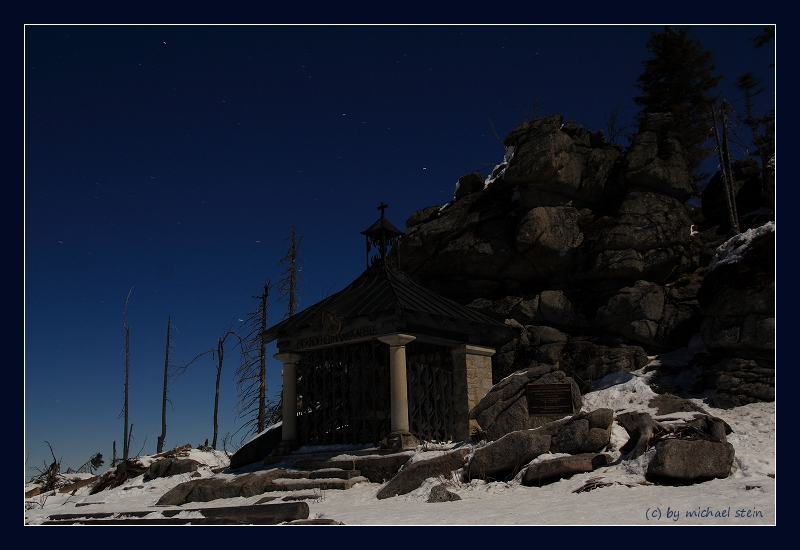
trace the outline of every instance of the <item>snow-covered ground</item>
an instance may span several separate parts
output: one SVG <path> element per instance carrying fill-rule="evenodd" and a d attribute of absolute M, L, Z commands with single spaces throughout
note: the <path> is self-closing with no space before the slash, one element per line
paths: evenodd
<path fill-rule="evenodd" d="M 375 498 L 381 484 L 360 483 L 350 489 L 319 491 L 308 502 L 311 518 L 330 518 L 347 526 L 368 525 L 757 525 L 776 525 L 776 468 L 775 403 L 759 403 L 728 410 L 711 408 L 702 398 L 691 401 L 728 423 L 733 430 L 727 439 L 735 448 L 736 456 L 730 477 L 687 486 L 663 486 L 646 483 L 644 475 L 653 450 L 632 461 L 618 461 L 594 471 L 541 487 L 527 487 L 520 483 L 520 475 L 510 482 L 460 481 L 456 475 L 450 480 L 430 479 L 412 493 L 382 500 Z M 89 496 L 89 487 L 78 489 L 75 493 L 25 499 L 24 524 L 29 525 L 41 524 L 50 514 L 88 512 L 160 511 L 154 505 L 162 495 L 177 484 L 191 479 L 190 473 L 143 482 L 141 476 L 128 480 L 123 486 Z M 650 387 L 655 371 L 644 369 L 634 372 L 611 375 L 597 382 L 593 391 L 585 395 L 583 410 L 611 407 L 617 414 L 627 411 L 644 411 L 660 419 L 648 404 L 656 395 Z M 218 476 L 233 478 L 232 474 L 211 472 L 229 462 L 225 453 L 192 449 L 187 456 L 207 465 L 199 470 L 202 477 Z M 235 498 L 185 505 L 192 508 L 249 505 L 259 500 L 263 494 L 248 498 Z M 431 488 L 443 482 L 462 500 L 439 503 L 427 503 Z M 618 450 L 629 439 L 626 431 L 615 422 L 608 451 L 615 460 L 619 458 Z M 653 361 L 681 363 L 696 351 L 690 348 L 657 357 Z M 413 458 L 419 460 L 440 454 L 420 447 Z M 604 485 L 588 491 L 574 492 L 593 479 Z M 672 413 L 668 419 L 690 419 L 695 413 Z M 183 512 L 188 518 L 197 512 Z"/>

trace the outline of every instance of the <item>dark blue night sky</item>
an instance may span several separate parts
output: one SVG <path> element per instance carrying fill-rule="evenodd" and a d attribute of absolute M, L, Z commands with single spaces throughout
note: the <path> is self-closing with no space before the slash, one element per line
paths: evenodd
<path fill-rule="evenodd" d="M 290 225 L 302 234 L 303 282 L 300 308 L 309 306 L 353 281 L 365 269 L 363 231 L 379 217 L 378 203 L 388 202 L 387 218 L 400 229 L 417 209 L 450 201 L 458 177 L 477 170 L 486 175 L 504 158 L 500 140 L 529 115 L 533 104 L 540 102 L 539 116 L 558 113 L 593 130 L 606 130 L 604 116 L 619 105 L 625 118 L 634 118 L 635 81 L 647 56 L 646 40 L 656 26 L 29 26 L 25 28 L 25 427 L 28 467 L 51 459 L 46 439 L 66 466 L 78 467 L 97 451 L 110 460 L 114 440 L 121 455 L 124 354 L 123 309 L 130 290 L 127 323 L 131 331 L 130 420 L 134 425 L 131 453 L 153 454 L 160 431 L 161 397 L 167 317 L 175 324 L 173 363 L 186 362 L 216 345 L 216 339 L 256 306 L 254 298 L 268 278 L 278 280 Z M 761 33 L 761 26 L 692 26 L 693 35 L 715 53 L 717 70 L 726 76 L 720 93 L 737 107 L 740 95 L 732 84 L 746 70 L 765 78 L 761 109 L 774 106 L 774 43 L 758 50 L 749 39 Z M 215 370 L 209 357 L 196 363 L 171 385 L 166 448 L 211 439 Z M 235 419 L 234 353 L 222 373 L 219 437 L 235 433 L 244 421 Z M 270 393 L 280 391 L 279 362 L 271 359 Z M 286 308 L 272 297 L 269 324 L 280 322 Z"/>

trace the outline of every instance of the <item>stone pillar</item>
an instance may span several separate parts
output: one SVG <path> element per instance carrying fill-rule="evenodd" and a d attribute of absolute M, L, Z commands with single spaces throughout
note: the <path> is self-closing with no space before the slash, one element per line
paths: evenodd
<path fill-rule="evenodd" d="M 390 397 L 391 411 L 391 432 L 387 438 L 387 446 L 400 449 L 412 449 L 420 443 L 410 432 L 410 427 L 408 409 L 407 370 L 405 345 L 417 338 L 413 336 L 399 333 L 378 337 L 378 340 L 390 346 L 390 385 L 391 393 Z"/>
<path fill-rule="evenodd" d="M 272 356 L 283 363 L 282 376 L 282 440 L 276 454 L 288 454 L 297 444 L 297 387 L 296 364 L 302 356 L 298 353 L 292 352 L 282 352 Z"/>
<path fill-rule="evenodd" d="M 451 350 L 453 364 L 454 386 L 455 432 L 455 440 L 462 441 L 467 439 L 478 426 L 477 421 L 469 419 L 469 413 L 492 387 L 492 371 L 491 358 L 495 353 L 495 349 L 484 347 L 464 344 Z"/>

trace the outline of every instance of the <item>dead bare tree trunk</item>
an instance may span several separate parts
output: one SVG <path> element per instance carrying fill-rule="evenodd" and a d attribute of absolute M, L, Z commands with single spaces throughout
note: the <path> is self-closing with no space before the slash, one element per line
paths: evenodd
<path fill-rule="evenodd" d="M 238 340 L 238 344 L 242 347 L 242 338 L 235 332 L 231 330 L 227 330 L 223 336 L 218 338 L 218 343 L 216 349 L 207 350 L 197 355 L 193 360 L 186 364 L 177 367 L 175 371 L 175 377 L 179 376 L 187 370 L 190 365 L 206 354 L 210 353 L 216 369 L 215 398 L 213 416 L 213 435 L 212 448 L 216 449 L 216 444 L 218 433 L 218 412 L 221 376 L 224 358 L 224 345 L 227 338 L 231 335 L 235 336 Z"/>
<path fill-rule="evenodd" d="M 287 311 L 284 318 L 293 316 L 296 312 L 299 302 L 299 288 L 302 277 L 300 273 L 301 271 L 299 253 L 299 247 L 303 237 L 302 235 L 298 238 L 296 234 L 296 227 L 290 226 L 290 235 L 285 239 L 290 245 L 286 255 L 279 261 L 279 265 L 285 265 L 283 276 L 278 282 L 279 296 L 279 300 L 286 301 L 287 305 Z"/>
<path fill-rule="evenodd" d="M 619 449 L 623 456 L 628 455 L 625 459 L 630 460 L 634 460 L 643 454 L 661 434 L 672 431 L 672 428 L 656 421 L 647 413 L 632 412 L 628 412 L 617 416 L 615 419 L 626 431 L 631 438 Z"/>
<path fill-rule="evenodd" d="M 735 234 L 738 235 L 740 232 L 738 221 L 738 212 L 736 202 L 736 196 L 732 174 L 727 125 L 727 114 L 729 110 L 729 105 L 724 98 L 722 104 L 722 149 L 724 161 L 724 167 L 727 172 L 728 186 L 728 190 L 730 197 Z"/>
<path fill-rule="evenodd" d="M 168 323 L 166 341 L 165 362 L 163 384 L 162 407 L 162 429 L 161 434 L 157 439 L 157 453 L 162 453 L 167 429 L 166 416 L 166 412 L 168 396 L 169 360 L 169 356 L 171 344 L 171 316 L 168 316 Z"/>
<path fill-rule="evenodd" d="M 724 154 L 719 132 L 719 123 L 716 110 L 712 108 L 712 114 L 714 122 L 714 130 L 717 147 L 718 156 L 722 173 L 723 186 L 725 191 L 724 193 L 730 222 L 730 231 L 732 235 L 738 234 L 738 221 L 735 214 L 735 196 L 733 192 L 733 183 L 730 176 L 730 166 L 726 162 L 726 155 Z"/>
<path fill-rule="evenodd" d="M 260 338 L 259 357 L 259 391 L 257 433 L 261 433 L 265 429 L 266 407 L 266 344 L 262 338 Z M 260 334 L 265 334 L 267 326 L 267 301 L 270 283 L 269 279 L 264 287 L 264 291 L 261 296 L 260 312 L 261 316 L 261 327 Z"/>
<path fill-rule="evenodd" d="M 130 447 L 130 446 L 132 438 L 132 432 L 134 424 L 131 423 L 128 432 L 128 436 L 127 447 L 129 451 Z"/>
<path fill-rule="evenodd" d="M 265 429 L 267 420 L 266 345 L 262 337 L 267 327 L 267 315 L 269 291 L 272 281 L 268 279 L 260 295 L 252 297 L 258 301 L 258 305 L 252 312 L 248 314 L 240 329 L 243 336 L 242 343 L 242 362 L 235 372 L 236 388 L 239 399 L 236 408 L 237 418 L 247 418 L 241 429 L 246 428 L 243 438 L 252 432 L 257 434 Z"/>
<path fill-rule="evenodd" d="M 117 457 L 116 442 L 114 439 L 113 444 L 113 455 L 111 465 L 112 467 L 116 466 L 118 460 Z"/>
<path fill-rule="evenodd" d="M 129 456 L 129 434 L 128 429 L 129 407 L 129 341 L 130 331 L 126 321 L 129 298 L 132 291 L 132 286 L 126 299 L 126 304 L 123 316 L 123 324 L 125 331 L 125 373 L 124 396 L 124 407 L 123 411 L 124 421 L 124 432 L 123 455 L 123 460 L 126 461 Z"/>
<path fill-rule="evenodd" d="M 217 368 L 215 392 L 215 399 L 213 417 L 213 430 L 212 449 L 216 449 L 216 445 L 218 432 L 218 410 L 221 374 L 224 355 L 224 338 L 218 338 L 217 355 Z"/>

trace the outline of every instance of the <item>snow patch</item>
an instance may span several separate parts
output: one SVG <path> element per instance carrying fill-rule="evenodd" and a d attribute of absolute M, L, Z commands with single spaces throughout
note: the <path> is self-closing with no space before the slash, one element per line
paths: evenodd
<path fill-rule="evenodd" d="M 748 248 L 753 239 L 771 232 L 775 233 L 775 222 L 771 221 L 760 227 L 750 229 L 740 234 L 733 237 L 718 247 L 713 256 L 708 268 L 709 272 L 722 265 L 737 263 L 742 260 L 744 253 Z"/>

